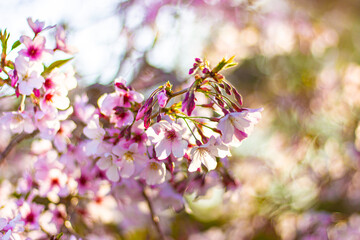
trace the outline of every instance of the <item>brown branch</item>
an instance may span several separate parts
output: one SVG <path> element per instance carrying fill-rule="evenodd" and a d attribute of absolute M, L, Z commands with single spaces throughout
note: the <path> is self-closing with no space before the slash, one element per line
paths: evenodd
<path fill-rule="evenodd" d="M 0 164 L 4 161 L 7 156 L 14 147 L 25 139 L 34 137 L 35 135 L 39 133 L 39 131 L 37 130 L 32 133 L 29 134 L 23 133 L 16 135 L 10 142 L 4 150 L 4 151 L 0 153 Z"/>
<path fill-rule="evenodd" d="M 145 188 L 144 186 L 142 193 L 142 194 L 148 205 L 150 211 L 151 217 L 151 219 L 156 229 L 159 236 L 159 239 L 164 240 L 166 239 L 165 236 L 160 227 L 159 221 L 159 217 L 155 214 L 152 203 L 146 192 Z"/>
<path fill-rule="evenodd" d="M 182 94 L 188 91 L 189 89 L 190 88 L 185 88 L 187 89 L 184 89 L 180 91 L 173 93 L 170 94 L 169 99 L 173 98 L 174 97 Z"/>

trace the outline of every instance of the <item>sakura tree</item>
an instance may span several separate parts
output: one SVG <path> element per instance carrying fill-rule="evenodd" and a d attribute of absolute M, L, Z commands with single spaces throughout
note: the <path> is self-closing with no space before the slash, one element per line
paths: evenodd
<path fill-rule="evenodd" d="M 243 106 L 243 100 L 239 92 L 223 75 L 224 70 L 235 66 L 234 57 L 222 60 L 213 66 L 206 59 L 196 58 L 189 71 L 188 81 L 176 87 L 169 82 L 156 87 L 147 97 L 126 84 L 125 78 L 117 77 L 113 84 L 113 92 L 102 94 L 97 101 L 97 105 L 92 105 L 85 91 L 77 87 L 77 76 L 71 64 L 73 47 L 67 45 L 66 34 L 61 26 L 46 26 L 43 22 L 29 18 L 28 23 L 33 32 L 32 36 L 20 36 L 18 41 L 10 44 L 8 31 L 1 31 L 0 37 L 2 46 L 0 83 L 13 91 L 13 95 L 6 96 L 5 100 L 10 99 L 0 119 L 3 142 L 8 142 L 3 147 L 0 156 L 1 168 L 5 165 L 10 171 L 1 183 L 0 228 L 0 239 L 109 239 L 129 235 L 133 229 L 145 229 L 147 236 L 156 239 L 168 239 L 170 235 L 170 223 L 180 214 L 185 214 L 187 206 L 185 195 L 201 196 L 214 186 L 221 186 L 229 192 L 237 189 L 238 181 L 233 178 L 229 166 L 230 148 L 239 146 L 251 133 L 261 118 L 262 108 L 252 109 Z M 55 45 L 49 48 L 44 32 L 53 35 Z M 22 49 L 14 56 L 10 55 L 19 48 Z M 59 60 L 60 56 L 67 57 Z"/>

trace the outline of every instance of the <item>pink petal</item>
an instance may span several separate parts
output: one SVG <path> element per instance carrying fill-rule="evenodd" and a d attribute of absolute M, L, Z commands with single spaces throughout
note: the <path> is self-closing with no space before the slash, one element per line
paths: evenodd
<path fill-rule="evenodd" d="M 158 158 L 158 159 L 162 160 L 167 158 L 171 153 L 172 146 L 170 142 L 165 139 L 162 140 L 156 144 L 155 148 L 156 154 Z"/>
<path fill-rule="evenodd" d="M 117 166 L 113 165 L 106 171 L 106 175 L 109 180 L 115 182 L 119 181 L 120 178 L 119 175 Z"/>
<path fill-rule="evenodd" d="M 186 140 L 177 140 L 179 141 L 174 141 L 172 144 L 172 151 L 173 155 L 177 158 L 179 158 L 183 157 L 188 146 L 188 144 Z"/>

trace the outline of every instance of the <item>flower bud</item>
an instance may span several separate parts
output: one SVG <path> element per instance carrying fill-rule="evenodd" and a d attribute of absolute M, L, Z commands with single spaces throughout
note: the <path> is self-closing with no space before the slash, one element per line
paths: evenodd
<path fill-rule="evenodd" d="M 225 92 L 229 95 L 233 94 L 231 92 L 231 86 L 228 84 L 224 82 L 224 86 Z"/>
<path fill-rule="evenodd" d="M 159 106 L 162 108 L 164 108 L 166 106 L 168 99 L 168 98 L 167 94 L 165 90 L 162 90 L 157 96 Z"/>
<path fill-rule="evenodd" d="M 201 60 L 203 59 L 198 58 L 195 58 L 195 62 L 200 63 L 204 62 Z"/>
<path fill-rule="evenodd" d="M 195 70 L 196 69 L 192 68 L 190 69 L 189 70 L 189 75 L 193 74 L 195 71 Z"/>
<path fill-rule="evenodd" d="M 239 93 L 235 88 L 232 88 L 232 92 L 234 93 L 235 98 L 241 107 L 242 103 L 243 105 L 242 98 L 242 97 Z"/>
<path fill-rule="evenodd" d="M 204 68 L 202 72 L 203 74 L 207 74 L 211 71 L 207 68 Z"/>

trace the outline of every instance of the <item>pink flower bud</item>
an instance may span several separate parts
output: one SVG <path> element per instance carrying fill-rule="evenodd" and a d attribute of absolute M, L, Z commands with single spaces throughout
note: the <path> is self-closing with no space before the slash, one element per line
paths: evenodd
<path fill-rule="evenodd" d="M 40 96 L 40 90 L 38 89 L 34 89 L 33 92 L 35 96 L 39 98 Z"/>
<path fill-rule="evenodd" d="M 228 84 L 224 82 L 224 88 L 227 94 L 229 95 L 233 94 L 231 92 L 231 86 Z"/>
<path fill-rule="evenodd" d="M 9 72 L 9 77 L 11 80 L 11 86 L 14 87 L 18 81 L 19 77 L 18 77 L 16 69 L 13 70 Z"/>
<path fill-rule="evenodd" d="M 202 72 L 205 74 L 209 73 L 211 71 L 207 68 L 204 68 Z"/>
<path fill-rule="evenodd" d="M 182 110 L 183 112 L 187 112 L 187 115 L 190 116 L 192 112 L 195 108 L 195 95 L 193 91 L 186 93 L 184 101 L 182 103 Z"/>
<path fill-rule="evenodd" d="M 20 95 L 19 88 L 17 86 L 15 90 L 16 95 L 17 99 Z"/>
<path fill-rule="evenodd" d="M 135 120 L 137 121 L 142 118 L 143 118 L 143 117 L 145 113 L 146 112 L 147 112 L 149 107 L 152 103 L 153 101 L 153 97 L 152 97 L 148 99 L 143 106 L 139 109 Z"/>
<path fill-rule="evenodd" d="M 161 90 L 163 91 L 160 91 L 158 95 L 157 94 L 158 103 L 161 108 L 164 108 L 166 106 L 168 99 L 167 94 L 165 90 Z"/>
<path fill-rule="evenodd" d="M 235 88 L 232 88 L 232 92 L 234 93 L 235 98 L 238 102 L 240 105 L 241 106 L 243 104 L 242 99 L 242 97 L 239 93 Z"/>
<path fill-rule="evenodd" d="M 151 118 L 152 108 L 150 108 L 145 112 L 144 117 L 144 126 L 146 130 L 150 125 L 151 121 Z"/>

